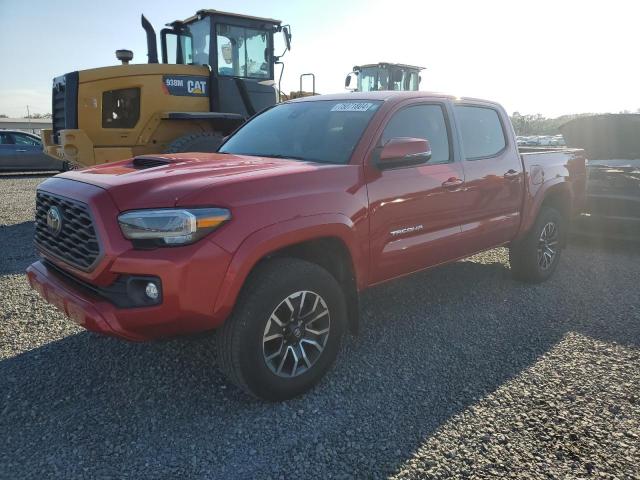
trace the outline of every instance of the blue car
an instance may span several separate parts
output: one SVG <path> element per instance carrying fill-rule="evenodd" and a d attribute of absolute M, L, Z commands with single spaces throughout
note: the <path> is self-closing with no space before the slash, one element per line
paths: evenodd
<path fill-rule="evenodd" d="M 61 160 L 56 159 L 44 153 L 42 144 L 40 138 L 36 135 L 20 131 L 10 130 L 0 130 L 0 171 L 63 171 L 67 170 L 67 163 Z"/>

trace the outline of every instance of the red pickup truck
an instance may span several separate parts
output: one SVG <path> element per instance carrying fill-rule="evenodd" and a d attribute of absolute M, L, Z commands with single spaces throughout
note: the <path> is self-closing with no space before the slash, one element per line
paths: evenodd
<path fill-rule="evenodd" d="M 57 175 L 38 187 L 34 242 L 42 258 L 27 269 L 29 282 L 43 297 L 87 329 L 132 340 L 140 340 L 217 329 L 218 364 L 231 380 L 249 393 L 266 399 L 286 399 L 306 391 L 326 373 L 336 356 L 343 332 L 357 329 L 359 293 L 373 285 L 500 246 L 509 246 L 512 271 L 517 278 L 535 282 L 547 279 L 556 269 L 570 218 L 583 207 L 585 186 L 585 161 L 581 149 L 518 150 L 509 118 L 501 106 L 492 102 L 420 92 L 369 92 L 311 97 L 283 103 L 258 114 L 227 139 L 216 154 L 193 153 L 146 156 Z"/>

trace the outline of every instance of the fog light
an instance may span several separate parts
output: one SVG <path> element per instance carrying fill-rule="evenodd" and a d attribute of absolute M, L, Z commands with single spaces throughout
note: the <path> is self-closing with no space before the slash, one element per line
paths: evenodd
<path fill-rule="evenodd" d="M 146 296 L 151 299 L 153 300 L 157 300 L 159 296 L 159 292 L 158 288 L 156 284 L 152 282 L 148 282 L 146 286 L 145 291 Z"/>

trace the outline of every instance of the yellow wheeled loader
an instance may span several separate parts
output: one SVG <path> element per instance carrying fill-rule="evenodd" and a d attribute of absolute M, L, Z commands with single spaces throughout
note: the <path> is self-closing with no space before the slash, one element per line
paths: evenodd
<path fill-rule="evenodd" d="M 368 64 L 353 67 L 353 71 L 348 74 L 345 80 L 345 88 L 357 91 L 375 91 L 382 90 L 405 91 L 418 91 L 421 80 L 420 71 L 424 70 L 424 67 L 393 63 L 381 62 L 376 64 Z M 352 77 L 356 77 L 356 84 L 355 88 L 350 87 L 352 79 Z"/>
<path fill-rule="evenodd" d="M 53 79 L 52 104 L 52 129 L 42 131 L 45 153 L 66 161 L 71 166 L 89 166 L 123 159 L 143 154 L 197 151 L 215 151 L 224 137 L 257 112 L 276 103 L 278 89 L 274 77 L 276 65 L 284 66 L 280 59 L 291 47 L 291 28 L 277 20 L 211 10 L 201 10 L 185 21 L 174 21 L 160 31 L 161 55 L 159 60 L 156 33 L 143 14 L 141 21 L 147 36 L 148 64 L 130 64 L 134 54 L 128 50 L 116 50 L 116 57 L 123 64 L 69 73 Z M 274 33 L 283 33 L 285 49 L 282 55 L 276 56 L 274 49 Z"/>

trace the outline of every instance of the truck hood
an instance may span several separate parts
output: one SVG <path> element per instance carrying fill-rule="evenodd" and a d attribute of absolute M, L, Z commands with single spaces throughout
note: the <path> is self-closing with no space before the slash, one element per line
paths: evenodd
<path fill-rule="evenodd" d="M 184 206 L 186 197 L 195 197 L 197 192 L 234 183 L 301 173 L 328 168 L 345 167 L 336 165 L 323 165 L 315 163 L 294 160 L 225 154 L 199 153 L 184 153 L 185 154 L 149 155 L 75 171 L 67 172 L 58 176 L 60 177 L 97 186 L 108 191 L 114 201 L 121 210 L 141 208 L 165 208 L 180 204 Z"/>

